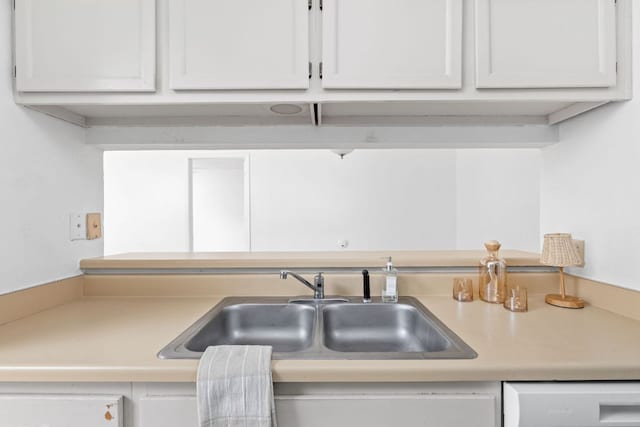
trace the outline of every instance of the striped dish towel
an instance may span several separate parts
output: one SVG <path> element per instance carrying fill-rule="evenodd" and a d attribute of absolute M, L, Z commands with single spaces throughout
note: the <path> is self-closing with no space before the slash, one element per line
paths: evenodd
<path fill-rule="evenodd" d="M 197 401 L 200 427 L 277 427 L 276 421 L 271 370 L 271 358 L 272 348 L 268 346 L 212 346 L 207 348 L 200 361 L 197 377 Z"/>

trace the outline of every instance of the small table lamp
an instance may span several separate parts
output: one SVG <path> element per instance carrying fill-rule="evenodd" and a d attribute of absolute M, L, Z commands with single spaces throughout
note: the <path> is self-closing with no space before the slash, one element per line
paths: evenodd
<path fill-rule="evenodd" d="M 545 265 L 559 267 L 560 273 L 560 294 L 548 294 L 545 298 L 546 303 L 565 308 L 584 308 L 584 301 L 580 298 L 573 296 L 566 295 L 563 268 L 580 264 L 581 260 L 573 243 L 571 234 L 561 233 L 555 233 L 553 234 L 545 234 L 542 252 L 540 262 Z"/>

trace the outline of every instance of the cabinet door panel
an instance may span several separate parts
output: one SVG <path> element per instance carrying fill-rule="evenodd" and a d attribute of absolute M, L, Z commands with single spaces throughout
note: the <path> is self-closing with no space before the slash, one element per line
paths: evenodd
<path fill-rule="evenodd" d="M 551 88 L 574 87 L 608 87 L 616 84 L 616 17 L 614 0 L 476 0 L 476 74 L 478 88 Z"/>
<path fill-rule="evenodd" d="M 278 424 L 284 427 L 351 427 L 355 426 L 380 427 L 396 426 L 409 427 L 459 427 L 463 426 L 496 427 L 496 404 L 494 395 L 407 395 L 333 396 L 280 396 L 276 402 Z"/>
<path fill-rule="evenodd" d="M 138 427 L 198 427 L 197 402 L 195 396 L 168 396 L 164 397 L 144 397 L 140 399 Z"/>
<path fill-rule="evenodd" d="M 307 0 L 170 0 L 170 88 L 175 89 L 296 89 L 308 88 L 308 21 Z"/>
<path fill-rule="evenodd" d="M 119 427 L 123 427 L 123 400 L 122 396 L 98 395 L 85 395 L 41 394 L 0 394 L 0 425 L 4 426 L 19 427 Z"/>
<path fill-rule="evenodd" d="M 462 4 L 460 0 L 324 0 L 323 13 L 323 88 L 380 89 L 400 89 L 461 88 Z"/>
<path fill-rule="evenodd" d="M 155 0 L 16 0 L 15 24 L 16 28 L 16 46 L 17 90 L 25 92 L 90 92 L 113 91 L 155 91 Z"/>
<path fill-rule="evenodd" d="M 458 427 L 463 426 L 486 427 L 495 427 L 497 422 L 495 395 L 477 394 L 454 394 L 432 395 L 335 395 L 276 396 L 275 400 L 278 426 L 283 427 L 351 427 L 355 426 L 384 427 L 395 425 L 406 427 Z M 167 396 L 141 398 L 139 427 L 197 427 L 197 405 L 195 396 Z"/>

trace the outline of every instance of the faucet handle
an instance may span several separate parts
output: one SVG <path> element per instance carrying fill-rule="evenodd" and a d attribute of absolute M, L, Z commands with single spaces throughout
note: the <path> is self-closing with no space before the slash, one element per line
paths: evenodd
<path fill-rule="evenodd" d="M 363 271 L 362 269 L 363 281 L 363 303 L 369 303 L 371 302 L 370 289 L 370 278 L 368 270 L 364 269 Z"/>
<path fill-rule="evenodd" d="M 324 299 L 324 277 L 322 272 L 318 272 L 314 278 L 314 288 L 315 286 L 314 297 L 316 299 Z"/>

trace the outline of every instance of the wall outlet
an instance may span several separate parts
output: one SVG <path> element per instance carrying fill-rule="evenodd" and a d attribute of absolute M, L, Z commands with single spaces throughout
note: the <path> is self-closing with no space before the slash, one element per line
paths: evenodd
<path fill-rule="evenodd" d="M 575 240 L 574 238 L 573 242 L 574 246 L 576 249 L 581 260 L 581 263 L 577 265 L 579 266 L 577 267 L 584 267 L 585 265 L 585 241 L 583 240 Z"/>
<path fill-rule="evenodd" d="M 69 238 L 71 241 L 80 240 L 86 240 L 87 238 L 86 218 L 86 214 L 78 213 L 69 213 Z"/>

